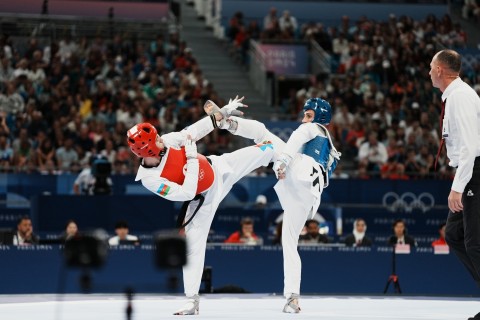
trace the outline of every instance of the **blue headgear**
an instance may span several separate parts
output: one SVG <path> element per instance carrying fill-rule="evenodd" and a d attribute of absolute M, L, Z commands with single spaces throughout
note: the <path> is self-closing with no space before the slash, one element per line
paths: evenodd
<path fill-rule="evenodd" d="M 320 98 L 309 98 L 306 102 L 303 108 L 304 112 L 308 110 L 313 110 L 315 114 L 313 122 L 325 125 L 329 124 L 331 120 L 331 116 L 332 110 L 331 105 L 327 101 Z"/>

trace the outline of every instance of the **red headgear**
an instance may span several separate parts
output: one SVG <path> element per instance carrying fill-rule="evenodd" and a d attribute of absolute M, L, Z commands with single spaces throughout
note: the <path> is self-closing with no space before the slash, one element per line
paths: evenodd
<path fill-rule="evenodd" d="M 162 150 L 158 147 L 156 143 L 157 131 L 155 127 L 149 123 L 141 123 L 132 127 L 127 133 L 128 141 L 131 151 L 139 157 L 153 157 L 158 156 Z"/>

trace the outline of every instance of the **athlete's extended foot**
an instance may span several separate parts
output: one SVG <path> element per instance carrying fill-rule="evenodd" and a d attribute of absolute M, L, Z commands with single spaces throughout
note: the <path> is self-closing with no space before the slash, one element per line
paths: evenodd
<path fill-rule="evenodd" d="M 298 313 L 302 310 L 301 309 L 299 306 L 299 295 L 297 294 L 291 294 L 289 298 L 288 297 L 287 302 L 283 309 L 283 312 L 288 313 Z"/>
<path fill-rule="evenodd" d="M 198 315 L 199 313 L 199 296 L 198 294 L 191 297 L 188 297 L 188 300 L 186 304 L 181 308 L 174 313 L 174 315 Z"/>
<path fill-rule="evenodd" d="M 209 100 L 207 100 L 204 105 L 204 110 L 207 115 L 210 116 L 216 113 L 220 113 L 220 109 L 213 101 Z"/>

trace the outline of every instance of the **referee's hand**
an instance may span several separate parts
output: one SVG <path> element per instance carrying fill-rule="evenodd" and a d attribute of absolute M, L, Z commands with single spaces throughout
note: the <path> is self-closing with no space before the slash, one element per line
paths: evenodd
<path fill-rule="evenodd" d="M 462 197 L 463 194 L 455 191 L 453 190 L 451 190 L 451 191 L 448 198 L 448 206 L 451 211 L 455 213 L 457 212 L 461 212 L 463 210 Z"/>

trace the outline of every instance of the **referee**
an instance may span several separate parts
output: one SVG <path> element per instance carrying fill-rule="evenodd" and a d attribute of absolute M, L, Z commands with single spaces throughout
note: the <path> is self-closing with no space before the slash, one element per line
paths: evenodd
<path fill-rule="evenodd" d="M 480 287 L 480 135 L 480 99 L 476 92 L 466 83 L 461 80 L 459 76 L 461 68 L 461 56 L 453 50 L 443 50 L 435 54 L 430 64 L 430 74 L 433 86 L 443 91 L 442 98 L 444 105 L 442 127 L 442 140 L 439 150 L 439 154 L 445 142 L 450 166 L 457 168 L 448 199 L 449 211 L 446 228 L 446 241 L 451 248 L 468 270 Z M 476 315 L 468 320 L 475 320 L 480 319 L 480 312 Z"/>

